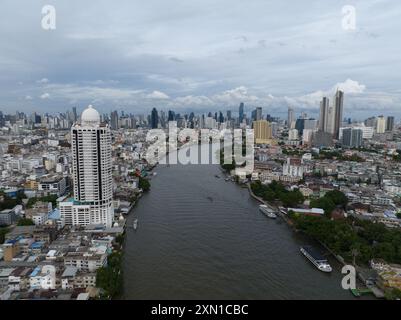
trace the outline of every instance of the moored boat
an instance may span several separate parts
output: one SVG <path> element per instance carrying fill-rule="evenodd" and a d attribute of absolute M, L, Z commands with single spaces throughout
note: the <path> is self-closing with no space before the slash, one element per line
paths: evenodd
<path fill-rule="evenodd" d="M 325 272 L 327 273 L 332 272 L 332 268 L 326 259 L 318 252 L 312 247 L 310 246 L 304 246 L 300 248 L 301 253 L 311 261 L 313 265 L 319 269 L 320 271 Z"/>
<path fill-rule="evenodd" d="M 272 209 L 271 209 L 266 205 L 260 205 L 259 207 L 260 211 L 264 213 L 267 217 L 274 219 L 278 217 L 277 216 Z"/>

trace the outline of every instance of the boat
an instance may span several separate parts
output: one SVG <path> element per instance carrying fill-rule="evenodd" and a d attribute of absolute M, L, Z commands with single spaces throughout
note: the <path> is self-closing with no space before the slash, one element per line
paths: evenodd
<path fill-rule="evenodd" d="M 136 230 L 138 226 L 138 219 L 134 219 L 133 223 L 133 227 L 135 231 Z"/>
<path fill-rule="evenodd" d="M 277 218 L 277 215 L 272 211 L 274 210 L 270 209 L 267 205 L 260 205 L 259 208 L 261 212 L 262 212 L 268 217 L 273 219 Z"/>
<path fill-rule="evenodd" d="M 328 273 L 332 272 L 332 268 L 326 259 L 318 252 L 311 246 L 304 246 L 300 248 L 301 253 L 317 267 L 320 271 Z"/>

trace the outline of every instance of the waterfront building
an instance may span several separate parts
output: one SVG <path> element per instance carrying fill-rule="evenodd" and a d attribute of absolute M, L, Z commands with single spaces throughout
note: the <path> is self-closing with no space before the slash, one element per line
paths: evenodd
<path fill-rule="evenodd" d="M 111 228 L 113 222 L 114 212 L 112 200 L 112 166 L 111 143 L 111 135 L 109 125 L 100 122 L 100 114 L 90 105 L 82 114 L 80 123 L 76 123 L 71 127 L 72 145 L 72 159 L 74 190 L 74 198 L 64 201 L 60 203 L 60 210 L 61 216 L 66 225 L 76 225 L 103 224 Z"/>

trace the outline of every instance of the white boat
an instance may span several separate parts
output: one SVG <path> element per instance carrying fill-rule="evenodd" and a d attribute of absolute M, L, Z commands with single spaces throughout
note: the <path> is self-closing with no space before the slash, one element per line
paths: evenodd
<path fill-rule="evenodd" d="M 134 219 L 133 223 L 133 227 L 135 231 L 136 230 L 138 226 L 138 219 Z"/>
<path fill-rule="evenodd" d="M 270 209 L 267 205 L 260 205 L 259 208 L 261 212 L 262 212 L 268 217 L 273 219 L 277 218 L 277 215 L 272 211 L 274 210 Z"/>
<path fill-rule="evenodd" d="M 320 271 L 328 273 L 332 272 L 332 268 L 326 259 L 318 252 L 312 247 L 310 246 L 304 246 L 300 248 L 301 253 L 311 261 Z"/>

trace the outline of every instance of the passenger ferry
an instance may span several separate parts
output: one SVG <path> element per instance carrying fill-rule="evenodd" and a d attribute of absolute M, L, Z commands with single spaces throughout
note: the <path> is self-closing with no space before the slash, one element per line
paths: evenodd
<path fill-rule="evenodd" d="M 265 205 L 260 205 L 259 207 L 260 211 L 264 213 L 267 217 L 274 219 L 277 218 L 277 215 L 273 212 L 274 211 L 267 206 Z"/>
<path fill-rule="evenodd" d="M 320 271 L 328 273 L 332 272 L 332 268 L 326 259 L 318 252 L 312 247 L 310 246 L 304 246 L 300 248 L 301 253 L 311 261 Z"/>

